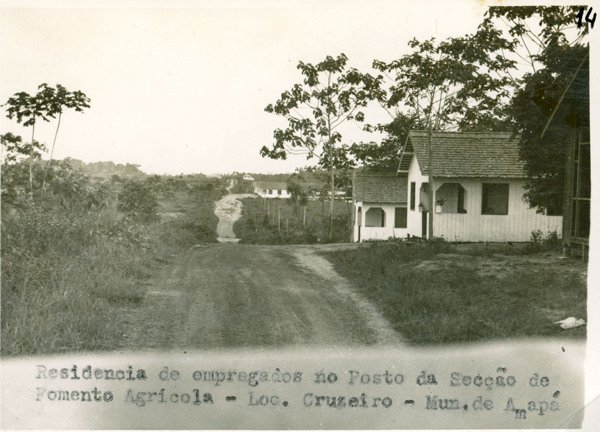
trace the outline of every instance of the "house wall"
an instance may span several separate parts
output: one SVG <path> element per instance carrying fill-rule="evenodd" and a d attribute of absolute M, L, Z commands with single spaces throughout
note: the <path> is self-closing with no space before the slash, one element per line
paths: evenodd
<path fill-rule="evenodd" d="M 395 224 L 395 207 L 404 207 L 404 205 L 396 204 L 370 203 L 356 202 L 354 206 L 354 215 L 353 242 L 359 241 L 359 222 L 360 224 L 360 241 L 369 240 L 386 240 L 391 237 L 400 238 L 406 237 L 408 232 L 407 228 L 394 228 Z M 367 219 L 365 216 L 368 208 L 379 207 L 385 212 L 385 227 L 367 227 Z M 358 208 L 361 208 L 361 215 L 359 216 Z"/>
<path fill-rule="evenodd" d="M 514 241 L 529 241 L 533 230 L 540 230 L 544 233 L 556 231 L 560 237 L 562 233 L 562 216 L 549 216 L 538 214 L 523 199 L 525 181 L 518 179 L 492 179 L 435 178 L 433 183 L 434 203 L 437 201 L 436 190 L 445 183 L 459 183 L 465 189 L 464 206 L 466 213 L 434 213 L 433 219 L 434 237 L 442 237 L 448 241 L 474 242 L 483 241 L 495 242 Z M 421 184 L 428 182 L 428 177 L 421 174 L 417 161 L 414 156 L 409 167 L 408 180 L 408 225 L 407 233 L 413 236 L 422 237 L 422 214 L 418 209 Z M 509 183 L 508 215 L 482 215 L 482 183 Z M 416 183 L 415 194 L 415 210 L 410 210 L 410 203 L 411 181 Z M 448 205 L 457 206 L 451 200 Z M 422 203 L 427 207 L 428 203 Z"/>
<path fill-rule="evenodd" d="M 460 183 L 465 190 L 465 204 L 466 214 L 450 213 L 434 214 L 434 236 L 443 237 L 448 241 L 490 241 L 494 242 L 515 241 L 529 241 L 531 237 L 531 232 L 538 229 L 545 233 L 555 231 L 560 235 L 562 234 L 562 216 L 548 216 L 536 213 L 535 209 L 531 209 L 523 199 L 525 181 L 516 179 L 449 179 L 437 178 L 434 182 L 436 191 L 444 183 Z M 509 183 L 508 215 L 488 215 L 482 214 L 482 183 Z"/>
<path fill-rule="evenodd" d="M 272 190 L 272 194 L 268 194 L 268 190 L 264 190 L 260 188 L 256 187 L 254 189 L 254 193 L 263 198 L 290 198 L 291 194 L 286 190 L 285 189 L 281 190 L 281 195 L 278 195 L 276 189 Z"/>
<path fill-rule="evenodd" d="M 407 213 L 407 234 L 414 236 L 421 237 L 422 233 L 422 215 L 418 208 L 420 201 L 420 188 L 423 183 L 428 183 L 428 177 L 421 174 L 420 168 L 416 159 L 413 155 L 409 168 L 408 176 L 407 180 L 408 194 L 407 204 L 408 208 Z M 416 182 L 415 193 L 415 210 L 410 210 L 411 195 L 411 182 Z M 422 203 L 427 206 L 427 202 Z"/>

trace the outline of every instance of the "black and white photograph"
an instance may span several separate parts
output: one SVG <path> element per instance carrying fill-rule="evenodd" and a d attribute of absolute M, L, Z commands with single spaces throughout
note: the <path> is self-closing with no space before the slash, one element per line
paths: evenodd
<path fill-rule="evenodd" d="M 597 100 L 590 84 L 590 67 L 598 58 L 590 47 L 600 6 L 537 1 L 361 1 L 355 0 L 23 1 L 1 0 L 0 7 L 1 215 L 1 427 L 12 429 L 593 429 L 592 414 L 600 385 L 594 341 L 594 261 L 592 189 L 591 108 Z"/>

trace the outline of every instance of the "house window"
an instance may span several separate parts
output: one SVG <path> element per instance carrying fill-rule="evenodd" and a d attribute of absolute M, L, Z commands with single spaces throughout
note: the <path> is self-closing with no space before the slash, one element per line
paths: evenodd
<path fill-rule="evenodd" d="M 484 183 L 482 186 L 482 215 L 508 215 L 509 185 L 510 184 L 489 183 Z"/>
<path fill-rule="evenodd" d="M 282 194 L 282 191 L 281 190 L 277 190 L 277 194 L 280 195 Z"/>
<path fill-rule="evenodd" d="M 436 201 L 436 213 L 466 213 L 465 203 L 466 205 L 466 192 L 460 183 L 443 183 L 436 191 L 435 197 Z"/>
<path fill-rule="evenodd" d="M 378 207 L 372 207 L 367 210 L 365 214 L 365 227 L 385 227 L 385 213 L 382 208 Z"/>
<path fill-rule="evenodd" d="M 416 184 L 415 182 L 411 182 L 410 187 L 410 210 L 415 210 L 415 198 Z"/>
<path fill-rule="evenodd" d="M 273 194 L 273 190 L 269 189 L 268 194 L 271 195 Z"/>
<path fill-rule="evenodd" d="M 461 186 L 459 185 L 458 191 L 457 202 L 457 212 L 460 213 L 467 213 L 465 206 L 465 189 Z"/>
<path fill-rule="evenodd" d="M 407 228 L 407 208 L 405 207 L 396 207 L 395 210 L 395 228 Z"/>

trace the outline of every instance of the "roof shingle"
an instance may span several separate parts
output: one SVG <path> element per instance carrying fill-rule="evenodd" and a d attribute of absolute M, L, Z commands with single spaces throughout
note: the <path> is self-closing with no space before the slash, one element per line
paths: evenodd
<path fill-rule="evenodd" d="M 393 173 L 362 173 L 355 175 L 353 189 L 353 196 L 356 202 L 387 203 L 406 203 L 407 199 L 407 180 L 406 176 L 397 176 Z"/>
<path fill-rule="evenodd" d="M 512 137 L 511 133 L 485 132 L 433 132 L 432 136 L 433 146 L 433 174 L 437 177 L 520 178 L 526 178 L 523 162 L 519 159 L 518 138 Z M 407 143 L 407 152 L 412 147 L 423 175 L 427 175 L 429 167 L 428 140 L 427 131 L 410 131 Z"/>
<path fill-rule="evenodd" d="M 260 181 L 256 181 L 255 183 L 257 187 L 261 189 L 280 190 L 287 190 L 287 183 L 285 182 L 278 182 Z"/>

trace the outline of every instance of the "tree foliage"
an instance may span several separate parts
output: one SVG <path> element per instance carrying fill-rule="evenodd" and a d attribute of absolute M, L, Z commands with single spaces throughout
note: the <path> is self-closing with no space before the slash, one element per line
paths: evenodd
<path fill-rule="evenodd" d="M 29 183 L 30 189 L 32 189 L 33 183 L 33 160 L 36 156 L 36 152 L 39 148 L 36 149 L 35 132 L 35 128 L 36 124 L 40 119 L 47 122 L 51 119 L 57 118 L 57 125 L 50 155 L 49 169 L 52 162 L 53 154 L 60 125 L 62 114 L 65 109 L 73 109 L 78 112 L 82 112 L 85 108 L 89 108 L 90 99 L 82 92 L 78 90 L 72 92 L 68 91 L 65 87 L 59 84 L 55 88 L 44 83 L 39 85 L 37 93 L 33 95 L 23 91 L 16 93 L 1 106 L 6 107 L 6 116 L 10 119 L 14 119 L 18 123 L 26 127 L 31 127 L 31 139 L 30 143 L 35 143 L 29 146 L 29 155 L 32 160 L 30 164 Z M 45 177 L 41 185 L 45 185 Z"/>
<path fill-rule="evenodd" d="M 574 128 L 589 126 L 589 48 L 583 46 L 553 45 L 545 50 L 544 66 L 526 78 L 524 85 L 515 95 L 512 104 L 516 132 L 520 135 L 520 156 L 524 162 L 526 171 L 530 179 L 527 183 L 525 196 L 529 204 L 542 212 L 545 208 L 552 214 L 562 214 L 565 178 L 566 148 Z"/>
<path fill-rule="evenodd" d="M 24 157 L 32 157 L 38 159 L 41 157 L 41 153 L 46 150 L 45 146 L 37 141 L 32 143 L 24 142 L 21 136 L 13 134 L 12 132 L 8 132 L 5 134 L 1 135 L 0 140 L 2 147 L 2 164 L 5 165 L 13 164 Z"/>
<path fill-rule="evenodd" d="M 414 39 L 409 42 L 411 52 L 389 62 L 374 59 L 373 68 L 379 73 L 370 81 L 376 89 L 372 93 L 390 117 L 390 122 L 366 126 L 366 130 L 383 133 L 385 137 L 380 144 L 372 143 L 356 144 L 350 148 L 354 156 L 370 170 L 384 171 L 395 170 L 399 151 L 411 129 L 453 130 L 507 130 L 509 117 L 506 108 L 511 93 L 513 81 L 505 72 L 515 65 L 513 61 L 498 55 L 505 49 L 510 48 L 510 44 L 494 29 L 482 29 L 474 34 L 437 41 L 433 38 L 421 41 Z"/>
<path fill-rule="evenodd" d="M 355 160 L 361 163 L 366 171 L 379 172 L 388 172 L 395 171 L 398 166 L 398 159 L 402 146 L 406 141 L 409 131 L 413 129 L 423 129 L 425 126 L 422 119 L 399 112 L 391 122 L 374 126 L 368 124 L 367 129 L 372 131 L 376 130 L 384 134 L 380 143 L 371 141 L 366 143 L 362 142 L 352 144 L 349 150 Z"/>
<path fill-rule="evenodd" d="M 363 109 L 372 97 L 372 83 L 368 76 L 349 66 L 347 55 L 341 54 L 336 57 L 328 56 L 321 62 L 313 64 L 300 61 L 297 67 L 302 74 L 302 83 L 294 84 L 290 90 L 285 91 L 275 103 L 267 106 L 264 111 L 285 117 L 288 127 L 275 129 L 273 136 L 275 141 L 271 148 L 263 146 L 260 152 L 262 156 L 277 159 L 286 159 L 289 154 L 305 154 L 308 159 L 317 158 L 319 165 L 328 169 L 330 176 L 330 221 L 332 216 L 336 170 L 346 170 L 353 166 L 353 162 L 349 157 L 349 145 L 342 142 L 342 134 L 340 130 L 343 124 L 351 121 L 363 122 L 365 117 Z"/>
<path fill-rule="evenodd" d="M 526 186 L 525 198 L 530 205 L 540 211 L 548 210 L 552 214 L 562 213 L 565 175 L 565 152 L 572 128 L 589 125 L 589 46 L 587 42 L 588 26 L 576 27 L 575 22 L 580 6 L 558 6 L 546 7 L 530 6 L 524 7 L 491 7 L 478 31 L 494 31 L 505 40 L 510 48 L 505 54 L 506 58 L 512 58 L 514 62 L 528 67 L 521 76 L 516 76 L 516 71 L 508 71 L 515 83 L 516 89 L 509 106 L 514 133 L 520 137 L 520 152 L 529 180 Z"/>
<path fill-rule="evenodd" d="M 506 118 L 506 113 L 502 108 L 510 93 L 510 80 L 502 73 L 512 66 L 512 62 L 494 55 L 507 46 L 506 41 L 491 32 L 452 38 L 438 42 L 433 38 L 421 41 L 414 39 L 409 42 L 412 52 L 388 63 L 377 60 L 373 62 L 373 67 L 381 72 L 380 81 L 386 86 L 379 99 L 395 120 L 399 113 L 416 119 L 435 130 L 464 129 L 475 129 L 484 130 L 497 127 L 498 122 Z"/>

